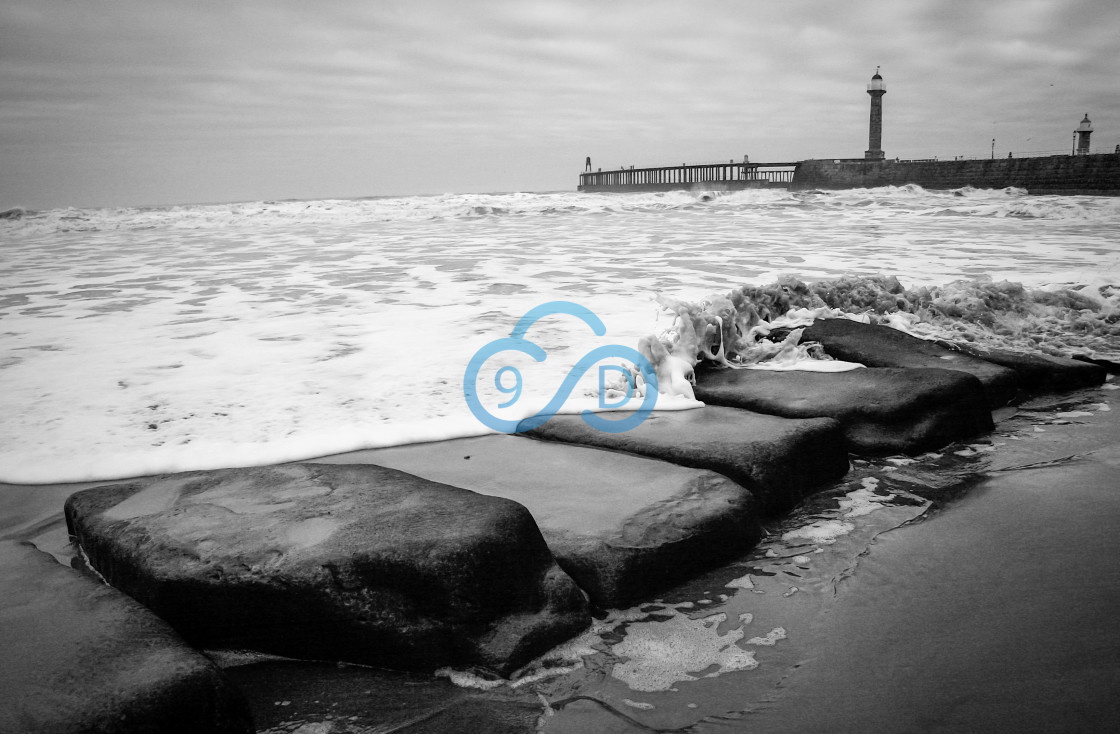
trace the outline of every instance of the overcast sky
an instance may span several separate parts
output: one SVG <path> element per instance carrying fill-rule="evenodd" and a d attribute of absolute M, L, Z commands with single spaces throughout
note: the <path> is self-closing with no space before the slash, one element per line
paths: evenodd
<path fill-rule="evenodd" d="M 1095 127 L 1093 146 L 1110 149 L 1120 142 L 1120 4 L 1113 0 L 861 1 L 662 0 L 573 2 L 433 0 L 350 2 L 291 0 L 80 0 L 1 0 L 0 5 L 0 208 L 132 205 L 426 193 L 573 190 L 587 155 L 597 168 L 715 162 L 748 155 L 759 161 L 861 156 L 868 145 L 868 81 L 878 65 L 885 80 L 883 147 L 889 157 L 984 155 L 1028 151 L 1069 152 L 1073 130 L 1087 111 Z"/>

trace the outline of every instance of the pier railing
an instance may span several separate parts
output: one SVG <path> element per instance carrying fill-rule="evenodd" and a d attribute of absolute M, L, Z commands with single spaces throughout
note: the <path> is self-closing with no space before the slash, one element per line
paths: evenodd
<path fill-rule="evenodd" d="M 617 187 L 650 186 L 682 187 L 707 184 L 727 184 L 788 186 L 793 177 L 795 163 L 749 163 L 731 161 L 726 163 L 686 165 L 667 167 L 618 169 L 607 171 L 585 172 L 580 175 L 580 187 Z"/>

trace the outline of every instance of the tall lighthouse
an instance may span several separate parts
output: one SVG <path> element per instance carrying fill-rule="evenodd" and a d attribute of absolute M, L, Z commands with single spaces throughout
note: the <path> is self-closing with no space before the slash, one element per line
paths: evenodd
<path fill-rule="evenodd" d="M 886 92 L 885 85 L 877 67 L 876 72 L 867 87 L 867 92 L 871 97 L 869 141 L 869 148 L 865 153 L 865 159 L 872 160 L 882 160 L 885 156 L 882 146 L 882 97 Z"/>
<path fill-rule="evenodd" d="M 1077 138 L 1076 155 L 1088 155 L 1090 148 L 1090 137 L 1093 129 L 1087 113 L 1086 113 L 1078 128 L 1075 131 Z"/>

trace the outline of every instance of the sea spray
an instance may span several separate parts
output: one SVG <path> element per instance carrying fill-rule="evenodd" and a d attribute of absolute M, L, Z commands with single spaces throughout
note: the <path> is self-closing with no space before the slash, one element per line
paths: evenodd
<path fill-rule="evenodd" d="M 965 341 L 982 346 L 1071 357 L 1076 355 L 1115 360 L 1120 352 L 1120 286 L 1109 282 L 1093 286 L 1029 288 L 1020 283 L 982 278 L 954 281 L 942 286 L 904 287 L 896 276 L 875 275 L 805 282 L 789 276 L 767 286 L 745 285 L 728 293 L 693 303 L 659 295 L 659 304 L 674 316 L 673 325 L 659 336 L 667 351 L 693 364 L 702 359 L 726 367 L 759 367 L 773 361 L 812 369 L 812 362 L 831 359 L 815 344 L 799 344 L 800 331 L 790 328 L 809 324 L 816 318 L 848 318 L 892 327 L 922 338 Z"/>

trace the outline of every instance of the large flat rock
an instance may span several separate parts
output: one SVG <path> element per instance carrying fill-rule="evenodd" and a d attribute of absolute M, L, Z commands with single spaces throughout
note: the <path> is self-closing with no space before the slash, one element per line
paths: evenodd
<path fill-rule="evenodd" d="M 888 326 L 870 325 L 842 318 L 817 320 L 802 333 L 801 342 L 818 341 L 830 356 L 838 359 L 860 363 L 870 367 L 922 368 L 939 368 L 963 371 L 976 377 L 983 385 L 988 407 L 993 409 L 1004 405 L 1014 397 L 1019 387 L 1019 379 L 1015 371 L 959 351 L 951 350 L 930 341 L 920 339 Z"/>
<path fill-rule="evenodd" d="M 389 667 L 426 670 L 445 665 L 478 665 L 506 674 L 545 650 L 581 630 L 590 620 L 584 598 L 572 580 L 557 567 L 528 510 L 514 502 L 437 483 L 383 467 L 295 464 L 276 467 L 190 472 L 83 490 L 67 499 L 67 523 L 95 569 L 113 584 L 154 610 L 195 645 L 218 648 L 247 648 L 302 658 L 351 661 Z"/>
<path fill-rule="evenodd" d="M 732 479 L 753 493 L 764 516 L 790 510 L 818 484 L 844 476 L 849 467 L 844 435 L 839 422 L 829 418 L 790 419 L 722 406 L 707 406 L 693 410 L 653 412 L 635 428 L 624 432 L 610 433 L 597 430 L 575 415 L 558 415 L 525 434 L 533 437 L 620 451 L 667 460 L 679 465 L 715 471 Z"/>
<path fill-rule="evenodd" d="M 939 345 L 951 350 L 959 351 L 979 359 L 1013 370 L 1019 378 L 1020 385 L 1027 390 L 1045 392 L 1070 390 L 1104 384 L 1108 371 L 1104 366 L 1080 360 L 1070 359 L 1039 353 L 1025 353 L 996 349 L 988 349 L 975 344 L 937 341 Z"/>
<path fill-rule="evenodd" d="M 600 607 L 621 607 L 737 555 L 756 544 L 761 532 L 754 498 L 748 490 L 721 475 L 632 455 L 503 435 L 496 435 L 355 452 L 327 458 L 323 461 L 375 463 L 494 496 L 515 500 L 529 509 L 562 568 L 569 573 Z"/>
<path fill-rule="evenodd" d="M 866 455 L 914 454 L 939 448 L 949 443 L 991 430 L 993 425 L 981 383 L 969 373 L 943 369 L 869 369 L 832 373 L 718 369 L 698 371 L 697 398 L 709 404 L 722 405 L 791 418 L 830 417 L 840 422 L 850 452 Z"/>
<path fill-rule="evenodd" d="M 254 732 L 246 701 L 214 664 L 190 647 L 164 622 L 135 601 L 96 580 L 64 566 L 26 542 L 0 541 L 0 712 L 0 731 L 25 734 L 168 732 L 186 734 Z"/>

